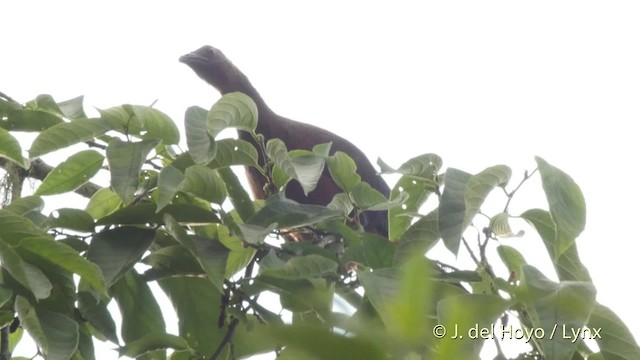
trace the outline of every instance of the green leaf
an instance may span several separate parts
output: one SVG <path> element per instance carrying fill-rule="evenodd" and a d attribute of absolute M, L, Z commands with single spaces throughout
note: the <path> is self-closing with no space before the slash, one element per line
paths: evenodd
<path fill-rule="evenodd" d="M 164 144 L 177 144 L 180 139 L 180 132 L 172 119 L 162 112 L 154 108 L 148 106 L 130 105 L 133 112 L 140 122 L 145 133 L 143 133 L 143 138 L 148 140 L 161 139 Z"/>
<path fill-rule="evenodd" d="M 588 282 L 564 281 L 557 283 L 551 281 L 535 268 L 525 264 L 522 268 L 523 274 L 522 286 L 526 290 L 523 299 L 526 305 L 526 310 L 533 323 L 533 327 L 543 329 L 545 334 L 555 334 L 559 336 L 546 336 L 540 340 L 545 358 L 556 359 L 568 359 L 576 349 L 578 342 L 566 340 L 559 331 L 564 335 L 572 330 L 582 329 L 587 323 L 596 303 L 595 301 L 596 291 L 592 284 Z"/>
<path fill-rule="evenodd" d="M 42 309 L 35 309 L 25 298 L 18 296 L 15 303 L 16 310 L 21 321 L 21 325 L 27 330 L 38 346 L 42 351 L 45 358 L 55 360 L 69 360 L 78 347 L 78 340 L 79 336 L 77 323 L 68 317 L 62 314 Z"/>
<path fill-rule="evenodd" d="M 0 237 L 0 262 L 13 278 L 28 290 L 32 292 L 37 299 L 45 299 L 51 294 L 52 284 L 40 269 L 24 261 L 19 254 Z"/>
<path fill-rule="evenodd" d="M 118 139 L 115 139 L 109 143 L 106 153 L 109 164 L 111 176 L 111 186 L 120 197 L 124 203 L 128 203 L 134 196 L 138 189 L 140 172 L 143 164 L 151 150 L 153 150 L 158 144 L 158 140 L 150 140 L 133 143 L 131 142 L 125 142 Z"/>
<path fill-rule="evenodd" d="M 344 264 L 351 262 L 361 264 L 367 267 L 374 269 L 390 267 L 393 265 L 394 254 L 396 249 L 396 246 L 386 238 L 373 234 L 361 232 L 357 234 L 362 238 L 355 244 L 350 244 L 345 253 L 341 261 Z"/>
<path fill-rule="evenodd" d="M 29 166 L 29 161 L 22 156 L 22 149 L 17 139 L 16 139 L 7 131 L 1 128 L 0 129 L 0 156 L 11 160 L 26 170 Z"/>
<path fill-rule="evenodd" d="M 563 236 L 563 234 L 556 234 L 556 229 L 551 215 L 548 211 L 537 209 L 533 209 L 527 211 L 520 216 L 533 225 L 542 239 L 546 247 L 554 266 L 560 280 L 592 281 L 587 269 L 582 263 L 579 258 L 575 242 L 566 250 L 561 254 L 557 255 L 556 245 L 558 236 Z"/>
<path fill-rule="evenodd" d="M 191 156 L 194 162 L 201 164 L 205 164 L 212 160 L 216 154 L 217 144 L 214 143 L 214 138 L 207 133 L 207 116 L 208 112 L 204 109 L 196 106 L 192 106 L 187 109 L 185 115 L 185 128 L 187 145 Z"/>
<path fill-rule="evenodd" d="M 32 195 L 15 199 L 8 205 L 4 207 L 4 210 L 10 211 L 18 215 L 24 215 L 30 212 L 36 212 L 40 213 L 44 207 L 44 202 L 41 197 Z"/>
<path fill-rule="evenodd" d="M 395 206 L 389 209 L 389 239 L 394 240 L 399 239 L 411 225 L 412 215 L 418 213 L 418 211 L 428 198 L 437 188 L 437 183 L 432 179 L 425 179 L 418 177 L 405 175 L 398 181 L 392 190 L 390 196 L 391 201 L 405 196 L 406 200 L 401 206 Z"/>
<path fill-rule="evenodd" d="M 74 120 L 82 119 L 87 118 L 86 114 L 84 112 L 83 106 L 83 102 L 84 96 L 79 96 L 62 102 L 57 103 L 60 110 L 66 118 Z"/>
<path fill-rule="evenodd" d="M 100 270 L 97 266 L 78 254 L 74 249 L 64 244 L 49 238 L 28 238 L 20 241 L 17 251 L 22 252 L 27 251 L 43 260 L 69 271 L 75 273 L 101 293 L 106 294 L 105 281 Z"/>
<path fill-rule="evenodd" d="M 0 239 L 10 245 L 16 246 L 21 239 L 31 237 L 45 237 L 49 235 L 46 232 L 24 217 L 5 209 L 0 209 Z"/>
<path fill-rule="evenodd" d="M 90 140 L 103 134 L 112 129 L 110 124 L 100 119 L 83 119 L 67 123 L 66 122 L 57 124 L 42 131 L 33 142 L 29 153 L 31 158 L 35 158 L 53 151 L 65 148 L 74 144 Z"/>
<path fill-rule="evenodd" d="M 92 195 L 88 203 L 86 208 L 86 212 L 90 214 L 94 219 L 100 219 L 114 212 L 122 205 L 122 201 L 118 195 L 109 188 L 102 188 Z"/>
<path fill-rule="evenodd" d="M 78 308 L 84 317 L 94 329 L 107 339 L 117 345 L 118 340 L 115 323 L 109 311 L 105 302 L 101 301 L 88 291 L 80 291 L 78 294 Z"/>
<path fill-rule="evenodd" d="M 487 329 L 491 327 L 510 304 L 499 296 L 480 294 L 467 294 L 469 295 L 451 296 L 439 301 L 437 307 L 438 318 L 439 322 L 444 328 L 452 332 L 456 329 L 464 332 L 455 338 L 452 333 L 438 340 L 438 347 L 433 358 L 438 359 L 477 359 L 484 342 L 472 337 L 468 336 L 470 329 Z"/>
<path fill-rule="evenodd" d="M 138 262 L 154 240 L 155 234 L 154 230 L 130 227 L 122 227 L 103 231 L 94 235 L 87 253 L 87 259 L 97 265 L 101 270 L 108 288 L 112 285 L 127 272 Z"/>
<path fill-rule="evenodd" d="M 98 225 L 111 225 L 118 224 L 122 225 L 127 224 L 131 225 L 152 223 L 161 224 L 164 214 L 170 214 L 176 218 L 180 223 L 191 224 L 196 224 L 217 223 L 219 221 L 214 212 L 197 205 L 191 204 L 171 204 L 163 208 L 160 212 L 156 212 L 156 205 L 152 203 L 142 203 L 125 207 L 111 214 L 100 219 L 95 223 Z"/>
<path fill-rule="evenodd" d="M 445 186 L 439 207 L 439 228 L 444 244 L 453 254 L 457 254 L 463 233 L 478 213 L 482 204 L 493 189 L 498 186 L 504 186 L 510 178 L 511 170 L 504 165 L 490 167 L 475 175 L 471 175 L 456 169 L 448 169 L 445 175 Z"/>
<path fill-rule="evenodd" d="M 596 341 L 604 359 L 614 359 L 631 360 L 640 358 L 640 349 L 633 335 L 628 328 L 616 314 L 608 308 L 600 304 L 596 304 L 588 323 L 588 327 L 592 332 L 592 336 L 596 330 L 600 332 L 599 336 L 593 336 Z"/>
<path fill-rule="evenodd" d="M 117 303 L 122 315 L 121 337 L 127 343 L 140 339 L 150 334 L 165 334 L 165 325 L 160 306 L 158 304 L 154 295 L 146 282 L 133 270 L 126 273 L 126 275 L 116 282 L 112 288 L 113 296 Z"/>
<path fill-rule="evenodd" d="M 366 210 L 370 210 L 374 211 L 379 210 L 385 210 L 394 205 L 389 203 L 384 195 L 372 187 L 368 183 L 360 182 L 355 186 L 353 190 L 350 194 L 354 201 L 361 209 Z"/>
<path fill-rule="evenodd" d="M 521 279 L 522 272 L 521 271 L 522 266 L 527 264 L 527 263 L 523 255 L 513 247 L 505 245 L 499 245 L 496 250 L 502 261 L 509 271 L 515 274 L 517 279 Z"/>
<path fill-rule="evenodd" d="M 250 219 L 249 223 L 265 227 L 269 227 L 271 224 L 276 223 L 283 227 L 292 227 L 312 225 L 319 222 L 342 217 L 342 212 L 328 209 L 326 207 L 315 205 L 302 205 L 285 198 L 282 194 L 278 194 L 271 197 L 265 202 L 264 206 L 254 217 Z"/>
<path fill-rule="evenodd" d="M 535 157 L 540 173 L 543 187 L 549 204 L 549 208 L 553 221 L 557 227 L 557 234 L 558 236 L 554 245 L 556 257 L 560 255 L 570 247 L 578 236 L 584 230 L 586 219 L 586 207 L 584 198 L 580 189 L 571 177 L 559 169 L 549 164 L 541 158 Z"/>
<path fill-rule="evenodd" d="M 129 342 L 124 346 L 119 349 L 119 356 L 126 356 L 136 358 L 146 353 L 158 350 L 165 350 L 170 348 L 177 350 L 191 350 L 187 342 L 182 337 L 174 336 L 176 335 L 153 333 L 155 334 L 148 334 L 137 340 Z"/>
<path fill-rule="evenodd" d="M 216 326 L 220 318 L 221 294 L 214 286 L 205 279 L 196 277 L 171 277 L 158 280 L 160 286 L 170 299 L 178 317 L 179 335 L 188 341 L 189 346 L 204 358 L 209 358 L 223 338 L 227 329 Z"/>
<path fill-rule="evenodd" d="M 405 176 L 414 177 L 430 180 L 434 180 L 438 173 L 442 165 L 442 160 L 438 155 L 429 153 L 412 158 L 403 164 L 396 170 L 389 166 L 380 159 L 376 162 L 380 165 L 382 173 L 399 173 Z"/>
<path fill-rule="evenodd" d="M 179 190 L 192 194 L 201 198 L 218 204 L 222 204 L 226 198 L 226 189 L 222 180 L 215 169 L 214 170 L 202 165 L 194 165 L 186 169 L 183 182 L 179 185 Z"/>
<path fill-rule="evenodd" d="M 184 179 L 184 174 L 176 168 L 170 165 L 163 167 L 158 176 L 157 201 L 157 211 L 159 211 L 169 204 L 175 197 L 179 190 L 180 185 Z"/>
<path fill-rule="evenodd" d="M 262 274 L 268 276 L 291 280 L 302 280 L 310 278 L 327 276 L 335 273 L 339 265 L 334 261 L 319 255 L 308 255 L 306 256 L 299 256 L 291 258 L 282 268 L 273 268 L 264 270 Z"/>
<path fill-rule="evenodd" d="M 413 346 L 419 346 L 432 336 L 431 330 L 435 324 L 428 318 L 435 304 L 433 297 L 435 285 L 432 279 L 430 265 L 424 256 L 416 255 L 401 268 L 399 283 L 397 287 L 398 292 L 386 303 L 383 319 L 392 335 L 403 343 Z"/>
<path fill-rule="evenodd" d="M 49 215 L 48 228 L 64 228 L 81 232 L 94 232 L 94 220 L 89 213 L 83 210 L 71 208 L 62 208 L 54 211 Z"/>
<path fill-rule="evenodd" d="M 3 128 L 9 131 L 40 132 L 55 125 L 63 122 L 62 118 L 46 111 L 24 109 L 9 112 L 6 121 L 0 122 Z"/>
<path fill-rule="evenodd" d="M 262 336 L 267 336 L 274 339 L 277 343 L 295 349 L 297 354 L 301 358 L 324 360 L 346 360 L 357 359 L 380 360 L 387 359 L 385 350 L 380 343 L 373 340 L 373 339 L 357 335 L 353 336 L 346 336 L 335 333 L 319 327 L 299 326 L 282 326 L 280 327 L 270 327 L 265 330 Z"/>
<path fill-rule="evenodd" d="M 417 254 L 424 254 L 432 248 L 437 243 L 440 238 L 440 234 L 438 228 L 438 210 L 436 209 L 431 212 L 420 219 L 410 226 L 397 243 L 397 248 L 395 253 L 394 264 L 403 264 L 407 259 L 411 258 Z"/>
<path fill-rule="evenodd" d="M 216 149 L 215 157 L 208 163 L 208 167 L 216 169 L 235 165 L 258 166 L 258 153 L 255 147 L 249 142 L 239 139 L 222 139 L 215 142 L 217 151 Z"/>
<path fill-rule="evenodd" d="M 75 190 L 91 179 L 101 168 L 104 158 L 101 154 L 93 150 L 85 150 L 72 155 L 53 169 L 45 178 L 36 191 L 36 195 L 50 195 L 59 194 Z"/>
<path fill-rule="evenodd" d="M 177 223 L 173 217 L 165 215 L 164 219 L 167 224 L 167 229 L 172 236 L 181 244 L 186 247 L 197 260 L 207 275 L 209 280 L 223 293 L 223 283 L 225 279 L 225 274 L 227 258 L 230 250 L 223 245 L 218 240 L 197 236 L 188 235 L 184 229 Z"/>
<path fill-rule="evenodd" d="M 346 154 L 338 150 L 334 155 L 326 159 L 327 165 L 332 178 L 336 184 L 346 193 L 352 192 L 356 186 L 361 182 L 361 177 L 356 173 L 357 168 L 355 161 Z"/>
<path fill-rule="evenodd" d="M 256 129 L 258 114 L 257 106 L 249 96 L 239 92 L 226 93 L 214 104 L 207 117 L 207 131 L 214 139 L 222 131 L 228 128 L 236 128 L 240 130 L 252 132 Z"/>
<path fill-rule="evenodd" d="M 245 222 L 250 218 L 255 215 L 255 205 L 235 174 L 230 168 L 219 168 L 218 172 L 225 185 L 229 198 L 231 202 L 241 219 Z"/>

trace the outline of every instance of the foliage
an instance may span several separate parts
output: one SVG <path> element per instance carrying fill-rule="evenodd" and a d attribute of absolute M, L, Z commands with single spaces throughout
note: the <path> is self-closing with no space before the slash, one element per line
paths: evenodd
<path fill-rule="evenodd" d="M 345 153 L 329 154 L 330 143 L 306 151 L 287 149 L 278 139 L 261 145 L 269 159 L 263 167 L 256 148 L 242 140 L 217 138 L 227 127 L 253 132 L 258 120 L 256 105 L 244 94 L 234 93 L 223 96 L 209 111 L 194 106 L 185 114 L 186 152 L 178 152 L 179 131 L 167 114 L 150 107 L 123 105 L 101 111 L 97 119 L 85 116 L 81 97 L 59 103 L 45 94 L 23 105 L 6 98 L 0 100 L 0 166 L 42 180 L 32 196 L 14 197 L 0 212 L 0 326 L 12 349 L 25 329 L 46 359 L 94 359 L 93 337 L 112 342 L 123 356 L 151 359 L 232 359 L 273 351 L 282 359 L 477 359 L 483 345 L 501 344 L 502 334 L 523 335 L 532 349 L 517 359 L 640 359 L 640 350 L 622 320 L 596 300 L 596 291 L 578 255 L 576 239 L 584 229 L 586 206 L 579 187 L 567 174 L 538 157 L 535 171 L 526 174 L 521 183 L 511 186 L 511 169 L 503 165 L 492 166 L 474 175 L 452 167 L 442 171 L 442 160 L 435 153 L 418 156 L 395 169 L 379 160 L 383 172 L 400 175 L 389 200 L 380 195 L 357 176 L 354 163 Z M 541 237 L 560 282 L 550 280 L 514 247 L 501 244 L 500 239 L 514 235 L 510 223 L 513 218 L 525 219 Z M 325 167 L 343 191 L 327 207 L 297 204 L 278 192 L 290 181 L 299 181 L 305 191 L 312 190 Z M 532 209 L 518 215 L 509 213 L 509 204 L 519 188 L 535 173 L 539 173 L 549 209 Z M 265 201 L 252 201 L 231 168 L 238 165 L 257 167 L 276 191 Z M 389 238 L 362 232 L 356 214 L 362 210 L 389 210 Z M 467 251 L 476 263 L 472 269 L 458 269 L 423 256 L 440 241 L 455 255 Z M 45 195 L 75 192 L 91 196 L 86 209 L 61 207 L 45 215 Z M 160 302 L 149 286 L 154 281 L 168 297 L 178 316 L 178 334 L 168 334 Z M 65 160 L 47 169 L 38 157 L 53 152 L 64 153 Z M 486 201 L 497 188 L 505 194 L 505 205 L 495 212 Z M 25 158 L 17 135 L 22 131 L 36 134 Z M 508 271 L 502 275 L 488 259 L 492 250 Z M 122 320 L 118 325 L 106 305 L 115 300 Z M 99 190 L 90 180 L 97 177 L 110 178 L 110 186 Z M 262 300 L 266 291 L 277 294 L 280 306 Z M 594 338 L 599 349 L 594 352 L 583 338 Z M 351 311 L 338 311 L 336 304 L 347 302 Z M 78 145 L 88 145 L 92 149 L 76 151 Z M 477 237 L 477 247 L 466 239 Z M 298 235 L 305 241 L 288 241 Z M 498 358 L 506 359 L 498 347 Z"/>

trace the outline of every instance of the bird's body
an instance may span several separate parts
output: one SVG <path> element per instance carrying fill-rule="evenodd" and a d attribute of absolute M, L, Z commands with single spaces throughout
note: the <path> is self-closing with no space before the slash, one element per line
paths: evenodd
<path fill-rule="evenodd" d="M 288 119 L 278 115 L 271 110 L 244 74 L 219 50 L 210 46 L 205 46 L 195 51 L 181 57 L 180 61 L 192 68 L 198 75 L 222 94 L 239 91 L 247 95 L 256 103 L 258 110 L 258 120 L 256 133 L 263 135 L 265 140 L 276 139 L 282 140 L 289 150 L 296 149 L 310 150 L 316 145 L 331 142 L 331 154 L 340 151 L 346 153 L 355 161 L 358 173 L 364 181 L 387 197 L 391 194 L 389 187 L 379 175 L 361 150 L 347 140 L 329 131 L 316 126 Z M 315 189 L 306 196 L 298 182 L 291 182 L 287 185 L 286 196 L 300 203 L 308 204 L 327 205 L 335 195 L 343 191 L 335 184 L 326 168 Z M 361 222 L 367 231 L 374 232 L 386 237 L 388 232 L 387 211 L 365 212 L 361 217 Z M 254 197 L 265 199 L 264 187 L 267 179 L 255 168 L 247 168 L 247 175 Z M 255 141 L 250 133 L 239 131 L 239 137 L 256 145 Z"/>

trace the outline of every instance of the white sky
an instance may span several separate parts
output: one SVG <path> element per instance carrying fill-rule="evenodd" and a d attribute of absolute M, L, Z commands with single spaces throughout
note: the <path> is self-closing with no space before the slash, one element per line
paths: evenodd
<path fill-rule="evenodd" d="M 158 99 L 156 106 L 182 125 L 184 110 L 191 105 L 210 106 L 219 95 L 176 59 L 206 43 L 222 49 L 249 77 L 273 110 L 287 117 L 325 127 L 355 142 L 374 162 L 378 155 L 393 166 L 421 153 L 434 152 L 443 157 L 446 166 L 476 172 L 501 162 L 514 168 L 513 187 L 525 169 L 534 169 L 533 155 L 539 155 L 569 173 L 583 189 L 588 207 L 587 229 L 578 240 L 579 251 L 599 290 L 598 301 L 613 308 L 640 339 L 640 325 L 633 279 L 639 248 L 635 225 L 640 194 L 636 189 L 638 176 L 638 132 L 633 125 L 640 116 L 640 3 L 633 1 L 535 1 L 361 2 L 235 1 L 126 1 L 14 1 L 1 4 L 0 90 L 20 101 L 28 101 L 40 93 L 50 93 L 59 101 L 84 94 L 89 106 L 108 107 L 124 103 L 149 104 Z M 515 213 L 545 203 L 527 198 L 512 205 Z M 524 238 L 504 243 L 527 250 Z M 527 244 L 538 249 L 541 243 Z"/>

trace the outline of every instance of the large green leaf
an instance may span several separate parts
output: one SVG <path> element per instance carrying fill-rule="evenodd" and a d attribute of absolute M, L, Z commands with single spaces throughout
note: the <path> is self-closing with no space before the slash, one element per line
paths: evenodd
<path fill-rule="evenodd" d="M 584 197 L 579 187 L 571 177 L 559 169 L 551 165 L 541 158 L 537 157 L 536 158 L 541 177 L 543 187 L 549 204 L 549 208 L 553 221 L 557 225 L 556 232 L 557 237 L 553 245 L 555 252 L 555 256 L 558 257 L 571 246 L 580 233 L 584 230 L 586 219 L 586 206 Z"/>
<path fill-rule="evenodd" d="M 258 116 L 258 110 L 256 104 L 249 96 L 239 92 L 226 93 L 214 104 L 207 117 L 207 131 L 214 139 L 222 131 L 228 128 L 236 128 L 240 130 L 253 132 L 256 128 Z"/>
<path fill-rule="evenodd" d="M 48 128 L 39 134 L 34 141 L 29 152 L 30 156 L 34 158 L 59 149 L 65 148 L 71 145 L 90 140 L 103 134 L 112 129 L 109 123 L 100 119 L 83 119 L 67 123 L 60 123 L 54 126 Z"/>
<path fill-rule="evenodd" d="M 90 180 L 100 169 L 103 163 L 104 159 L 103 155 L 94 150 L 86 150 L 74 154 L 54 168 L 45 178 L 36 191 L 36 195 L 50 195 L 59 194 L 75 190 Z"/>
<path fill-rule="evenodd" d="M 388 359 L 384 349 L 379 342 L 374 341 L 373 339 L 361 336 L 346 336 L 335 333 L 319 327 L 299 326 L 285 326 L 281 327 L 271 327 L 265 330 L 262 336 L 267 336 L 275 340 L 277 343 L 285 345 L 296 350 L 296 354 L 294 358 L 300 358 L 324 360 L 347 360 L 358 359 L 379 360 Z"/>
<path fill-rule="evenodd" d="M 578 342 L 567 340 L 565 335 L 573 330 L 580 330 L 585 326 L 596 304 L 595 300 L 596 290 L 590 282 L 564 281 L 557 283 L 551 281 L 535 268 L 529 265 L 522 265 L 523 277 L 522 285 L 525 291 L 522 299 L 526 305 L 526 310 L 534 328 L 543 328 L 545 334 L 551 334 L 540 339 L 545 358 L 556 359 L 568 359 L 576 349 Z M 559 336 L 551 336 L 555 333 Z"/>
<path fill-rule="evenodd" d="M 69 271 L 75 273 L 101 293 L 106 294 L 105 281 L 100 270 L 97 266 L 78 254 L 74 249 L 58 241 L 48 238 L 28 238 L 20 241 L 18 249 L 18 253 L 27 252 L 32 256 L 36 256 L 43 260 Z"/>
<path fill-rule="evenodd" d="M 493 189 L 498 186 L 504 186 L 509 180 L 512 171 L 506 166 L 499 165 L 490 167 L 475 175 L 471 175 L 456 169 L 448 169 L 445 175 L 445 188 L 438 208 L 439 218 L 439 228 L 444 244 L 452 253 L 457 254 L 463 233 L 478 213 L 482 204 Z"/>
<path fill-rule="evenodd" d="M 127 272 L 138 262 L 154 240 L 155 234 L 155 230 L 132 227 L 122 227 L 113 229 L 106 230 L 96 234 L 93 238 L 87 252 L 87 259 L 96 264 L 101 270 L 108 288 L 112 285 Z"/>
<path fill-rule="evenodd" d="M 192 194 L 201 198 L 218 204 L 222 204 L 226 198 L 226 189 L 222 180 L 216 170 L 207 167 L 202 165 L 194 165 L 186 169 L 183 182 L 179 185 L 179 190 Z"/>
<path fill-rule="evenodd" d="M 170 214 L 176 218 L 180 223 L 192 224 L 216 223 L 220 221 L 213 211 L 194 204 L 172 204 L 168 205 L 158 212 L 155 204 L 151 203 L 141 203 L 122 208 L 109 215 L 99 219 L 96 223 L 98 225 L 103 225 L 126 224 L 131 225 L 152 223 L 161 224 L 164 214 Z"/>
<path fill-rule="evenodd" d="M 319 255 L 307 255 L 305 256 L 297 256 L 292 258 L 281 268 L 273 268 L 264 270 L 262 274 L 268 276 L 291 280 L 299 280 L 330 275 L 335 273 L 339 265 L 334 261 Z"/>
<path fill-rule="evenodd" d="M 9 245 L 0 236 L 0 262 L 12 277 L 25 288 L 33 293 L 36 299 L 44 299 L 50 296 L 53 285 L 40 269 L 24 261 L 18 252 Z"/>
<path fill-rule="evenodd" d="M 229 167 L 218 169 L 218 173 L 224 182 L 228 196 L 236 211 L 242 220 L 246 222 L 250 218 L 255 215 L 255 206 L 249 195 L 233 171 Z"/>
<path fill-rule="evenodd" d="M 177 144 L 180 139 L 180 132 L 172 119 L 162 112 L 152 107 L 136 105 L 131 105 L 131 109 L 142 125 L 144 132 L 142 138 L 152 140 L 161 139 L 164 144 Z"/>
<path fill-rule="evenodd" d="M 438 302 L 437 308 L 439 324 L 447 331 L 446 335 L 437 341 L 438 345 L 436 353 L 431 356 L 436 359 L 479 359 L 479 353 L 484 343 L 481 331 L 485 329 L 490 329 L 511 303 L 496 295 L 472 294 L 458 296 L 451 296 Z M 549 358 L 553 359 L 569 359 L 567 358 Z"/>
<path fill-rule="evenodd" d="M 222 139 L 217 141 L 216 142 L 216 151 L 215 156 L 208 164 L 209 167 L 214 169 L 235 165 L 258 166 L 258 153 L 255 147 L 249 142 L 239 139 Z"/>
<path fill-rule="evenodd" d="M 355 185 L 350 195 L 355 203 L 361 209 L 374 211 L 385 210 L 395 205 L 388 202 L 385 196 L 366 182 L 361 182 Z M 395 201 L 401 202 L 405 199 L 398 199 Z"/>
<path fill-rule="evenodd" d="M 81 232 L 93 232 L 95 227 L 94 224 L 94 220 L 90 214 L 83 210 L 71 208 L 63 208 L 56 210 L 50 214 L 47 224 L 49 228 L 64 228 Z"/>
<path fill-rule="evenodd" d="M 42 229 L 34 225 L 34 223 L 30 221 L 25 217 L 5 209 L 0 209 L 0 238 L 10 245 L 15 246 L 18 244 L 21 239 L 32 237 L 45 237 L 49 235 Z"/>
<path fill-rule="evenodd" d="M 109 188 L 102 188 L 92 195 L 88 203 L 86 208 L 86 212 L 90 214 L 94 219 L 100 219 L 114 212 L 122 205 L 122 201 L 118 195 Z"/>
<path fill-rule="evenodd" d="M 432 248 L 437 243 L 440 238 L 440 234 L 438 230 L 438 210 L 435 209 L 417 221 L 406 230 L 398 242 L 394 260 L 394 264 L 401 264 L 416 254 L 424 254 Z"/>
<path fill-rule="evenodd" d="M 13 161 L 20 166 L 26 170 L 29 166 L 29 161 L 22 156 L 22 149 L 18 141 L 7 131 L 1 128 L 0 129 L 0 157 L 4 157 L 8 159 Z"/>
<path fill-rule="evenodd" d="M 42 309 L 37 309 L 32 306 L 27 299 L 18 296 L 16 300 L 15 307 L 22 325 L 29 333 L 43 353 L 46 359 L 59 360 L 69 360 L 77 349 L 79 336 L 77 322 L 62 314 Z"/>
<path fill-rule="evenodd" d="M 407 200 L 401 205 L 395 206 L 389 209 L 389 238 L 392 240 L 398 240 L 405 232 L 411 224 L 413 217 L 428 198 L 437 189 L 437 185 L 434 180 L 405 175 L 400 178 L 392 190 L 390 196 L 391 200 L 399 198 L 405 194 Z"/>
<path fill-rule="evenodd" d="M 187 145 L 189 150 L 189 153 L 194 162 L 201 164 L 205 164 L 212 160 L 216 153 L 217 144 L 214 143 L 214 138 L 207 133 L 207 116 L 208 112 L 204 109 L 196 106 L 192 106 L 187 109 L 185 115 L 185 128 Z"/>
<path fill-rule="evenodd" d="M 209 280 L 222 292 L 225 278 L 226 265 L 229 249 L 223 245 L 216 239 L 212 239 L 199 236 L 188 235 L 184 229 L 177 223 L 173 217 L 165 215 L 164 219 L 167 225 L 167 229 L 176 240 L 188 249 L 197 260 L 207 275 Z"/>
<path fill-rule="evenodd" d="M 119 349 L 119 356 L 126 356 L 136 358 L 142 355 L 158 350 L 165 350 L 170 348 L 179 351 L 190 351 L 195 355 L 184 338 L 173 335 L 167 334 L 152 333 L 144 336 L 137 340 L 129 342 L 124 346 Z"/>
<path fill-rule="evenodd" d="M 26 109 L 16 110 L 9 113 L 6 121 L 1 121 L 2 127 L 9 131 L 40 132 L 55 125 L 63 122 L 62 118 L 46 111 Z"/>
<path fill-rule="evenodd" d="M 527 211 L 520 216 L 533 225 L 542 239 L 546 247 L 557 274 L 560 280 L 573 281 L 591 281 L 589 273 L 587 269 L 580 260 L 575 242 L 561 254 L 557 254 L 557 247 L 555 246 L 559 237 L 565 236 L 565 234 L 560 234 L 556 232 L 556 228 L 551 215 L 548 211 L 537 209 L 533 209 Z"/>
<path fill-rule="evenodd" d="M 86 114 L 84 112 L 83 104 L 84 96 L 80 96 L 61 102 L 57 103 L 60 110 L 66 118 L 74 120 L 82 119 L 87 118 Z"/>
<path fill-rule="evenodd" d="M 264 206 L 249 222 L 252 224 L 267 227 L 275 222 L 282 227 L 291 227 L 311 225 L 323 221 L 344 216 L 341 211 L 327 209 L 326 207 L 315 205 L 303 205 L 285 198 L 282 194 L 278 194 L 271 197 L 266 201 Z"/>
<path fill-rule="evenodd" d="M 159 211 L 171 202 L 175 197 L 179 190 L 180 185 L 184 179 L 184 174 L 174 166 L 168 165 L 161 170 L 158 176 L 157 199 L 157 211 Z"/>
<path fill-rule="evenodd" d="M 165 324 L 161 309 L 157 302 L 156 298 L 146 282 L 133 269 L 113 285 L 112 290 L 113 296 L 117 303 L 122 315 L 121 335 L 126 344 L 141 339 L 150 334 L 165 334 Z M 158 358 L 164 358 L 163 351 L 157 354 Z"/>
<path fill-rule="evenodd" d="M 612 359 L 629 360 L 640 359 L 640 349 L 633 335 L 628 328 L 616 314 L 608 308 L 597 303 L 588 323 L 588 327 L 591 331 L 590 338 L 595 339 L 601 352 L 605 359 Z"/>
<path fill-rule="evenodd" d="M 442 159 L 437 154 L 428 153 L 410 159 L 401 165 L 398 169 L 394 169 L 385 163 L 382 159 L 378 159 L 377 163 L 380 165 L 382 173 L 398 173 L 407 176 L 420 178 L 434 180 L 438 173 L 442 165 Z"/>
<path fill-rule="evenodd" d="M 116 326 L 111 314 L 107 308 L 107 304 L 88 291 L 80 291 L 78 294 L 78 308 L 83 316 L 96 331 L 107 339 L 115 344 L 119 343 L 116 331 Z"/>
<path fill-rule="evenodd" d="M 30 212 L 36 212 L 40 213 L 44 207 L 44 202 L 41 197 L 32 195 L 30 196 L 26 196 L 12 200 L 10 204 L 4 207 L 4 210 L 10 211 L 16 214 L 20 215 L 24 215 Z"/>
<path fill-rule="evenodd" d="M 356 173 L 357 168 L 354 160 L 345 153 L 337 151 L 334 155 L 326 159 L 327 165 L 332 178 L 337 185 L 346 193 L 350 193 L 361 180 L 361 177 Z"/>
<path fill-rule="evenodd" d="M 151 150 L 158 145 L 158 140 L 152 140 L 137 142 L 125 142 L 118 139 L 115 139 L 109 143 L 106 153 L 109 164 L 111 176 L 111 185 L 115 192 L 119 195 L 123 202 L 128 203 L 133 197 L 138 189 L 140 173 L 142 166 Z"/>
<path fill-rule="evenodd" d="M 178 317 L 179 334 L 186 339 L 190 347 L 197 351 L 203 358 L 209 358 L 223 338 L 227 329 L 216 326 L 220 318 L 221 294 L 214 286 L 205 279 L 196 277 L 172 277 L 159 280 L 159 284 L 171 301 Z"/>

